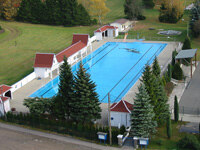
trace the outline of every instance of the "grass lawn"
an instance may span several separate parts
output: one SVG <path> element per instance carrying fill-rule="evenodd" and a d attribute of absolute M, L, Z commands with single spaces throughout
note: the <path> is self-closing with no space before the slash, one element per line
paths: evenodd
<path fill-rule="evenodd" d="M 173 121 L 172 122 L 172 135 L 171 139 L 168 139 L 167 136 L 166 131 L 166 127 L 164 126 L 160 128 L 158 128 L 157 134 L 153 137 L 152 138 L 151 140 L 150 138 L 150 146 L 149 144 L 148 149 L 170 149 L 168 150 L 176 149 L 177 147 L 176 143 L 183 137 L 185 137 L 183 136 L 187 134 L 185 133 L 180 133 L 179 130 L 181 125 L 185 123 L 184 122 L 180 122 L 176 123 Z"/>

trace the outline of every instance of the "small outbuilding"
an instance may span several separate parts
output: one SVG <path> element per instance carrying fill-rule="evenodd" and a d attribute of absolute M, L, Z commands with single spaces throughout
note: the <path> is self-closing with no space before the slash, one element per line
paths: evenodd
<path fill-rule="evenodd" d="M 54 73 L 52 73 L 56 68 L 58 73 L 59 69 L 58 71 L 59 67 L 57 66 L 59 65 L 55 55 L 54 53 L 37 53 L 35 57 L 34 68 L 34 72 L 36 73 L 36 77 L 41 78 L 46 78 L 50 76 L 52 79 L 52 74 Z"/>
<path fill-rule="evenodd" d="M 118 36 L 119 35 L 118 31 L 118 27 L 106 25 L 102 27 L 95 31 L 94 34 L 96 36 L 96 40 L 101 40 L 106 37 L 113 37 L 113 38 Z"/>
<path fill-rule="evenodd" d="M 11 91 L 12 87 L 5 85 L 0 85 L 0 116 L 4 115 L 6 113 L 11 110 L 10 107 L 10 99 L 12 99 L 12 93 Z"/>
<path fill-rule="evenodd" d="M 119 32 L 124 32 L 128 30 L 133 27 L 134 23 L 133 25 L 134 22 L 124 18 L 120 18 L 122 19 L 119 19 L 112 23 L 110 25 L 118 28 Z"/>
<path fill-rule="evenodd" d="M 192 62 L 193 58 L 195 58 L 195 68 L 197 66 L 197 62 L 196 64 L 197 58 L 196 59 L 197 55 L 197 49 L 189 49 L 187 50 L 181 50 L 178 54 L 175 59 L 177 59 L 175 60 L 181 63 L 181 60 L 186 59 L 190 59 L 191 71 L 191 79 L 192 77 L 193 70 L 192 69 L 193 67 L 192 68 L 193 64 L 193 60 Z"/>
<path fill-rule="evenodd" d="M 122 100 L 121 100 L 117 103 L 113 103 L 111 107 L 110 106 L 111 114 L 111 126 L 120 127 L 123 125 L 126 127 L 129 127 L 131 125 L 130 116 L 131 112 L 133 109 L 133 104 L 130 103 L 126 101 Z"/>

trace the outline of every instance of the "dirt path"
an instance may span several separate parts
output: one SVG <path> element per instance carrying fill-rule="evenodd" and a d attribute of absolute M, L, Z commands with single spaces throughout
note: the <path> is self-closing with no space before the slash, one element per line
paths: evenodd
<path fill-rule="evenodd" d="M 9 41 L 14 39 L 20 35 L 20 31 L 15 27 L 10 26 L 9 27 L 7 23 L 6 26 L 3 24 L 1 25 L 2 27 L 5 31 L 5 32 L 9 32 L 9 33 L 6 37 L 1 40 L 0 39 L 0 44 L 4 42 Z"/>

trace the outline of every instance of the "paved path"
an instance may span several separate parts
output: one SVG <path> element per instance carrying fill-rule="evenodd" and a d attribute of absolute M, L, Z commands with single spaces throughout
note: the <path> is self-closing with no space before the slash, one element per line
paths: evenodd
<path fill-rule="evenodd" d="M 182 96 L 179 104 L 180 108 L 180 112 L 186 114 L 200 115 L 200 65 L 198 65 L 194 73 L 193 77 L 190 81 L 184 92 Z"/>
<path fill-rule="evenodd" d="M 47 141 L 47 142 L 43 144 L 44 148 L 44 149 L 41 150 L 55 150 L 55 149 L 49 148 L 51 149 L 47 149 L 50 147 L 47 145 L 49 142 L 48 138 L 49 139 L 59 142 L 66 143 L 71 147 L 72 147 L 73 150 L 88 150 L 86 149 L 97 150 L 95 149 L 104 150 L 119 150 L 120 148 L 111 147 L 107 146 L 104 146 L 93 143 L 88 142 L 79 140 L 69 136 L 64 136 L 48 133 L 46 133 L 29 129 L 24 128 L 16 126 L 0 123 L 0 138 L 1 140 L 2 138 L 1 136 L 6 136 L 8 141 L 10 137 L 11 143 L 17 143 L 18 145 L 18 147 L 16 147 L 20 150 L 24 150 L 19 148 L 25 145 L 27 146 L 26 141 L 27 143 L 26 137 L 25 139 L 23 135 L 21 138 L 22 133 L 25 134 L 26 134 L 27 139 L 31 139 L 30 135 L 38 136 L 34 138 L 37 139 L 40 137 L 45 138 L 44 140 Z M 19 136 L 16 135 L 16 137 L 9 136 L 5 133 L 2 133 L 1 131 L 5 131 L 4 130 L 8 132 L 12 132 L 10 133 L 11 135 L 15 132 L 12 131 L 18 132 Z M 11 147 L 9 148 L 8 149 L 9 145 L 7 145 L 7 146 L 0 142 L 0 145 L 3 144 L 5 148 L 5 150 L 10 149 L 17 150 L 16 149 Z M 35 147 L 36 148 L 32 147 L 26 147 L 26 150 L 30 148 L 32 150 L 39 150 Z M 62 147 L 61 147 L 57 149 L 56 147 L 56 150 L 60 150 Z M 69 148 L 69 149 L 67 148 L 67 149 L 68 150 L 72 150 Z M 1 146 L 0 148 L 2 150 L 3 150 Z M 74 145 L 74 149 L 73 148 L 73 144 Z M 63 150 L 66 149 L 64 147 Z M 38 141 L 39 140 L 35 141 L 38 142 Z M 10 143 L 6 143 L 8 144 Z M 32 143 L 31 145 L 33 145 Z M 30 143 L 30 140 L 29 141 Z"/>

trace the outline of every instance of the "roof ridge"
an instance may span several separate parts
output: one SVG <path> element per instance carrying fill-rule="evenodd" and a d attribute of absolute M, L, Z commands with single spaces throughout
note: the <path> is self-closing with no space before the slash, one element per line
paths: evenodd
<path fill-rule="evenodd" d="M 63 52 L 64 52 L 75 45 L 81 42 L 83 43 L 81 40 L 71 45 L 65 49 L 60 52 L 56 54 L 56 56 Z"/>
<path fill-rule="evenodd" d="M 127 105 L 126 105 L 124 100 L 122 100 L 123 103 L 125 107 L 128 111 L 130 113 L 132 112 L 128 109 Z"/>

